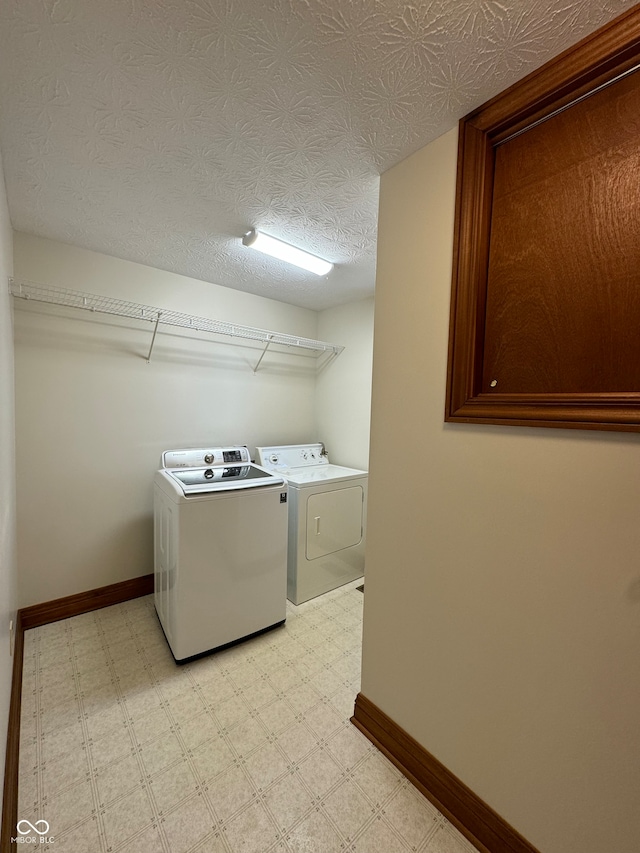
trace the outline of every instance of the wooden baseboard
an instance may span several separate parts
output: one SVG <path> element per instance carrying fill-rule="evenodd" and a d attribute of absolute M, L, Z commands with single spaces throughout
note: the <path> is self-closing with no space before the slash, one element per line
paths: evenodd
<path fill-rule="evenodd" d="M 0 831 L 0 852 L 5 853 L 15 853 L 17 845 L 10 840 L 15 835 L 18 816 L 18 791 L 21 696 L 25 630 L 153 593 L 154 586 L 154 574 L 143 576 L 103 587 L 24 608 L 17 611 L 14 653 L 7 736 L 2 811 L 2 823 Z"/>
<path fill-rule="evenodd" d="M 361 693 L 357 696 L 352 721 L 368 739 L 376 745 L 398 768 L 482 853 L 539 853 L 534 847 L 421 745 Z"/>
<path fill-rule="evenodd" d="M 4 778 L 2 812 L 2 822 L 0 832 L 0 850 L 15 852 L 17 846 L 11 843 L 11 838 L 15 835 L 18 816 L 18 786 L 22 675 L 24 646 L 24 630 L 21 623 L 21 614 L 18 610 L 16 619 L 11 690 L 7 732 Z"/>
<path fill-rule="evenodd" d="M 105 586 L 20 609 L 23 631 L 28 629 L 119 603 L 152 593 L 154 588 L 154 574 L 143 576 Z"/>

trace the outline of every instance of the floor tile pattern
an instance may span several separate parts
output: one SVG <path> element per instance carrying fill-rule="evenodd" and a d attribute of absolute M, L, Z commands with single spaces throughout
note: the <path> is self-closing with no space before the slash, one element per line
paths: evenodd
<path fill-rule="evenodd" d="M 328 853 L 474 853 L 474 849 L 349 722 L 359 685 L 361 629 L 363 597 L 354 583 L 297 607 L 289 604 L 285 626 L 239 645 L 179 667 L 173 660 L 156 617 L 151 596 L 26 631 L 21 730 L 19 817 L 40 828 L 48 821 L 50 840 L 29 845 L 41 853 Z"/>

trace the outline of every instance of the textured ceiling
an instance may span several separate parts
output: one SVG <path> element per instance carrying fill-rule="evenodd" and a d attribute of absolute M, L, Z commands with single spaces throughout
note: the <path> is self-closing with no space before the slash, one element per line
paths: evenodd
<path fill-rule="evenodd" d="M 635 3 L 620 0 L 442 0 L 414 4 L 393 0 L 0 0 L 0 135 L 11 217 L 16 229 L 317 310 L 370 295 L 374 289 L 378 175 L 452 126 L 456 119 Z M 254 226 L 335 262 L 338 266 L 323 279 L 261 257 L 240 244 L 240 236 Z"/>

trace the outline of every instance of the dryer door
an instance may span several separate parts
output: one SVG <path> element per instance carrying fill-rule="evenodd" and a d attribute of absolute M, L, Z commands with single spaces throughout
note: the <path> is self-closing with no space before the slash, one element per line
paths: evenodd
<path fill-rule="evenodd" d="M 359 485 L 313 494 L 307 500 L 306 537 L 306 556 L 309 561 L 358 544 L 362 540 L 363 526 L 363 487 Z"/>

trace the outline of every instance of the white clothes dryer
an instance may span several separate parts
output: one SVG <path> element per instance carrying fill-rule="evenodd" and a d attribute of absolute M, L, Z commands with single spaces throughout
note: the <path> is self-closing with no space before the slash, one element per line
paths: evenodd
<path fill-rule="evenodd" d="M 154 477 L 154 594 L 156 610 L 174 658 L 181 662 L 234 643 L 283 623 L 286 616 L 287 539 L 287 485 L 283 477 L 252 464 L 246 446 L 167 451 L 162 456 L 162 467 Z"/>
<path fill-rule="evenodd" d="M 298 604 L 364 576 L 368 471 L 331 464 L 322 444 L 315 444 L 261 447 L 256 448 L 259 463 L 267 470 L 285 477 L 289 487 L 289 523 L 287 565 L 287 596 L 292 603 Z"/>

